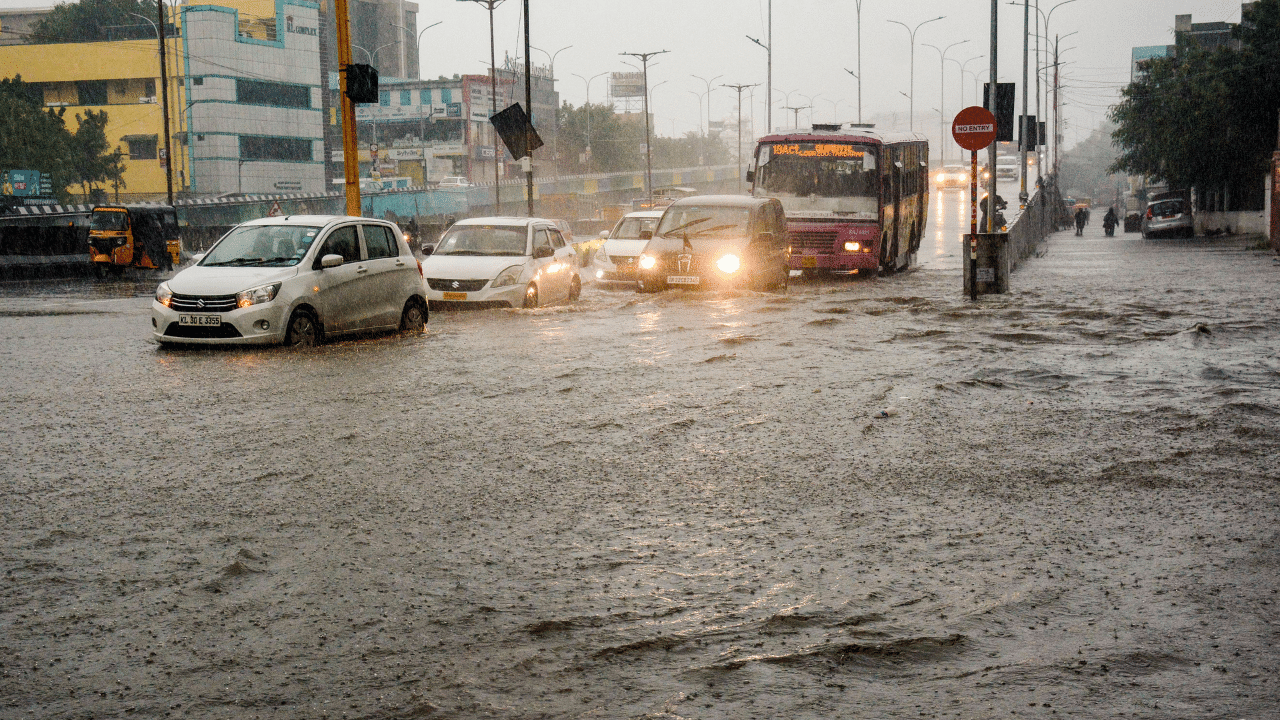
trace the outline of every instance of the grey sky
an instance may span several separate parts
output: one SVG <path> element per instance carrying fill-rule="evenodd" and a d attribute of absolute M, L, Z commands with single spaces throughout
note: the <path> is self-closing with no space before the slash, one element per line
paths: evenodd
<path fill-rule="evenodd" d="M 656 131 L 659 135 L 684 134 L 705 122 L 705 83 L 693 75 L 716 79 L 711 98 L 711 119 L 730 119 L 736 114 L 736 93 L 720 83 L 755 84 L 756 129 L 764 130 L 765 50 L 746 39 L 747 34 L 765 41 L 765 0 L 531 0 L 533 46 L 556 55 L 555 69 L 562 98 L 576 105 L 586 100 L 584 78 L 609 71 L 629 71 L 620 52 L 670 51 L 650 63 Z M 863 119 L 907 130 L 911 57 L 908 31 L 890 19 L 912 26 L 943 14 L 945 19 L 921 25 L 915 36 L 915 130 L 938 135 L 940 53 L 929 47 L 968 41 L 949 50 L 947 56 L 961 61 L 980 55 L 966 69 L 981 72 L 988 66 L 990 4 L 989 0 L 862 0 Z M 1128 79 L 1131 47 L 1171 43 L 1174 15 L 1191 13 L 1195 22 L 1240 21 L 1239 0 L 1073 0 L 1053 10 L 1048 34 L 1072 35 L 1061 42 L 1066 147 L 1085 137 L 1100 122 Z M 857 83 L 843 68 L 857 70 L 856 0 L 773 0 L 773 84 L 777 91 L 773 125 L 789 125 L 794 115 L 780 106 L 813 105 L 815 121 L 857 120 Z M 456 0 L 419 0 L 419 28 L 442 21 L 422 35 L 421 52 L 423 77 L 484 72 L 488 61 L 488 12 L 478 4 Z M 1023 9 L 1002 0 L 999 6 L 999 80 L 1021 84 Z M 495 11 L 498 57 L 521 54 L 521 0 L 507 0 Z M 951 61 L 946 62 L 946 128 L 960 106 L 960 69 Z M 592 101 L 605 100 L 607 75 L 591 82 Z M 964 104 L 975 104 L 973 76 L 964 76 Z M 31 0 L 0 0 L 0 7 L 32 6 Z M 1040 0 L 1040 11 L 1047 13 L 1062 0 Z M 546 53 L 534 51 L 534 62 L 548 64 Z M 809 110 L 800 112 L 801 126 L 810 123 Z"/>

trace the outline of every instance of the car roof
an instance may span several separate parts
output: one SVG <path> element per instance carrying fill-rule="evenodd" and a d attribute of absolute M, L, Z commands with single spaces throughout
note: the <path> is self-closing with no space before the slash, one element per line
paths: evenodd
<path fill-rule="evenodd" d="M 622 217 L 627 218 L 660 218 L 663 214 L 665 210 L 646 210 L 642 211 L 636 211 L 627 213 Z"/>
<path fill-rule="evenodd" d="M 525 226 L 536 223 L 544 223 L 555 226 L 555 220 L 538 217 L 491 216 L 485 217 L 469 218 L 457 221 L 454 225 L 516 225 Z"/>
<path fill-rule="evenodd" d="M 389 222 L 376 218 L 370 218 L 340 215 L 287 215 L 283 216 L 274 216 L 255 219 L 241 223 L 241 225 L 291 225 L 320 226 L 343 221 L 355 221 L 385 223 Z"/>
<path fill-rule="evenodd" d="M 757 197 L 742 195 L 702 195 L 680 198 L 667 208 L 690 205 L 717 205 L 731 207 L 756 207 L 770 202 L 774 198 L 764 197 Z"/>

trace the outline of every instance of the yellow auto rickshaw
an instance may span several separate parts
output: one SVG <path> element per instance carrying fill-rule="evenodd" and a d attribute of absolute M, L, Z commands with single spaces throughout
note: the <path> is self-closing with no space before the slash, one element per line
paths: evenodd
<path fill-rule="evenodd" d="M 171 206 L 159 205 L 131 204 L 127 205 L 102 205 L 94 208 L 90 218 L 88 242 L 91 260 L 98 275 L 121 274 L 126 267 L 167 270 L 179 263 L 181 246 L 175 209 Z"/>

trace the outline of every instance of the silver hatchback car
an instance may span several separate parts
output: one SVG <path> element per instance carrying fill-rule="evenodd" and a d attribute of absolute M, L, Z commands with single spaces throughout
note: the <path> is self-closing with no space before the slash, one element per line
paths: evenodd
<path fill-rule="evenodd" d="M 1189 203 L 1183 198 L 1154 199 L 1147 208 L 1142 218 L 1141 233 L 1144 238 L 1162 237 L 1176 237 L 1189 238 L 1194 236 L 1194 217 Z"/>
<path fill-rule="evenodd" d="M 389 330 L 422 330 L 427 320 L 428 309 L 421 267 L 396 224 L 376 219 L 344 216 L 293 216 L 266 218 L 243 223 L 225 234 L 198 262 L 158 286 L 152 308 L 153 338 L 161 344 L 269 344 L 312 345 L 331 335 Z"/>

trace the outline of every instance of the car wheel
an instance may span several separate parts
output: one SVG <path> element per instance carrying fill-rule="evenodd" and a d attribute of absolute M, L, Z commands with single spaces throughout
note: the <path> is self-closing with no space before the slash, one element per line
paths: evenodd
<path fill-rule="evenodd" d="M 530 283 L 527 287 L 523 303 L 523 308 L 529 309 L 538 307 L 539 300 L 537 287 L 534 283 Z"/>
<path fill-rule="evenodd" d="M 401 332 L 421 333 L 425 330 L 425 326 L 428 320 L 428 316 L 427 311 L 422 301 L 417 298 L 411 298 L 406 304 L 403 310 L 400 325 Z"/>
<path fill-rule="evenodd" d="M 294 310 L 290 318 L 287 328 L 285 344 L 291 347 L 313 347 L 321 341 L 321 333 L 318 322 L 313 313 L 304 309 Z"/>
<path fill-rule="evenodd" d="M 571 302 L 577 301 L 580 297 L 581 293 L 581 284 L 579 276 L 574 275 L 571 280 L 568 299 Z"/>

